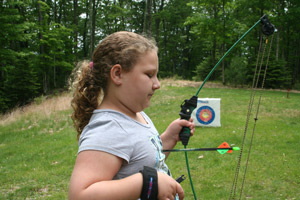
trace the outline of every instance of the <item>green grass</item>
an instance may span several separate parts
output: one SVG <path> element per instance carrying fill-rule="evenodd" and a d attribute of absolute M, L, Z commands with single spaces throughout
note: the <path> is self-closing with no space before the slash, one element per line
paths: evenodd
<path fill-rule="evenodd" d="M 35 114 L 24 117 L 12 123 L 0 126 L 0 199 L 66 199 L 69 181 L 76 157 L 77 149 L 76 134 L 70 119 L 71 110 L 55 112 L 49 117 Z M 300 199 L 300 94 L 291 93 L 287 100 L 286 93 L 274 91 L 263 91 L 262 100 L 255 133 L 242 199 Z M 237 146 L 241 145 L 246 120 L 250 91 L 245 89 L 202 88 L 199 97 L 221 98 L 221 127 L 215 128 L 196 128 L 195 134 L 190 140 L 188 147 L 194 148 L 203 147 L 216 147 L 224 141 Z M 239 152 L 222 155 L 216 152 L 189 152 L 189 162 L 195 189 L 198 199 L 211 200 L 225 199 L 229 198 L 238 158 Z M 179 87 L 163 86 L 153 97 L 151 108 L 146 109 L 146 113 L 151 117 L 159 132 L 163 132 L 170 122 L 179 117 L 180 105 L 184 99 L 190 98 L 198 88 L 188 87 Z M 167 163 L 174 177 L 187 174 L 183 152 L 170 153 Z M 243 172 L 253 126 L 253 116 L 251 116 L 241 164 L 241 173 Z M 193 199 L 188 179 L 182 183 L 187 200 Z M 240 174 L 237 191 L 239 196 L 242 174 Z M 178 144 L 176 148 L 182 148 L 182 144 Z M 257 107 L 253 106 L 253 113 Z M 259 93 L 255 94 L 258 100 Z"/>

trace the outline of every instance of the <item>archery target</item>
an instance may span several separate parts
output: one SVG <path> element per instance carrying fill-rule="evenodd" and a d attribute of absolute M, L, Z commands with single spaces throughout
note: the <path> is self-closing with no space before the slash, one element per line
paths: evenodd
<path fill-rule="evenodd" d="M 211 107 L 207 106 L 204 106 L 200 107 L 197 111 L 196 116 L 198 121 L 203 124 L 209 124 L 213 121 L 215 117 L 215 113 L 213 109 Z"/>
<path fill-rule="evenodd" d="M 204 126 L 219 127 L 221 126 L 220 121 L 220 99 L 218 98 L 198 98 L 197 104 L 197 108 L 193 111 L 192 116 L 193 119 L 196 126 Z"/>

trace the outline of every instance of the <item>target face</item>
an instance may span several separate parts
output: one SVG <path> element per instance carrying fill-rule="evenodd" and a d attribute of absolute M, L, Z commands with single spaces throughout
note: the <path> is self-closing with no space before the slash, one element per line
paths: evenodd
<path fill-rule="evenodd" d="M 199 123 L 207 125 L 208 124 L 212 123 L 214 121 L 215 117 L 215 113 L 213 109 L 211 107 L 207 106 L 203 106 L 199 108 L 196 113 L 197 121 L 198 119 Z"/>

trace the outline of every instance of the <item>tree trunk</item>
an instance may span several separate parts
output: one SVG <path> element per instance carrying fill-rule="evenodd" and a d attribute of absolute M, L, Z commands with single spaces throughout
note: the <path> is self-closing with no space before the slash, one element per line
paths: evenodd
<path fill-rule="evenodd" d="M 121 21 L 120 26 L 121 30 L 125 30 L 126 26 L 126 20 L 124 16 L 125 15 L 121 15 Z M 122 8 L 123 8 L 123 0 L 119 0 L 119 7 Z"/>
<path fill-rule="evenodd" d="M 5 70 L 4 71 L 5 67 L 4 64 L 1 64 L 0 67 L 1 65 L 0 72 L 0 88 L 4 88 L 5 76 L 5 72 L 4 74 Z"/>
<path fill-rule="evenodd" d="M 276 44 L 276 61 L 278 61 L 279 55 L 279 50 L 280 46 L 279 42 L 280 40 L 279 33 L 280 33 L 279 29 L 277 29 Z"/>
<path fill-rule="evenodd" d="M 156 37 L 155 36 L 157 44 L 159 44 L 160 29 L 160 25 L 161 19 L 160 17 L 157 17 L 155 21 Z M 159 13 L 162 12 L 162 11 L 164 7 L 164 0 L 161 0 L 161 3 L 158 11 Z M 155 4 L 155 1 L 154 2 Z"/>
<path fill-rule="evenodd" d="M 78 18 L 77 14 L 78 4 L 78 0 L 73 0 L 73 4 L 74 8 L 73 13 L 73 22 L 75 26 L 74 31 L 74 49 L 75 61 L 79 60 L 78 59 L 78 55 L 77 50 L 78 52 L 78 45 L 77 47 L 78 41 Z"/>
<path fill-rule="evenodd" d="M 54 53 L 53 64 L 54 62 L 53 69 L 53 80 L 54 88 L 56 88 L 56 57 Z"/>
<path fill-rule="evenodd" d="M 43 27 L 42 29 L 43 23 L 43 17 L 41 9 L 41 6 L 39 2 L 38 4 L 39 24 L 40 28 L 38 36 L 39 36 L 39 38 L 40 42 L 43 38 L 43 33 L 42 35 Z M 43 80 L 43 93 L 46 94 L 48 90 L 47 83 L 47 73 L 46 71 L 45 66 L 43 68 L 44 73 Z M 45 48 L 44 50 L 44 45 L 42 44 L 40 44 L 40 55 L 42 55 L 41 57 L 43 60 L 43 55 L 45 52 L 44 53 Z M 44 65 L 44 63 L 42 61 L 42 65 Z"/>
<path fill-rule="evenodd" d="M 189 77 L 191 73 L 190 66 L 191 57 L 190 52 L 191 52 L 190 49 L 190 33 L 191 27 L 189 24 L 187 27 L 186 25 L 185 35 L 186 33 L 186 38 L 184 47 L 183 52 L 183 59 L 184 57 L 183 63 L 185 70 L 183 72 L 183 78 L 185 79 Z"/>
<path fill-rule="evenodd" d="M 61 23 L 62 15 L 62 8 L 63 4 L 62 6 L 63 2 L 61 1 L 59 1 L 59 12 L 58 16 L 57 23 Z"/>
<path fill-rule="evenodd" d="M 212 66 L 216 64 L 216 49 L 217 47 L 216 34 L 213 35 L 213 39 L 212 43 L 213 41 L 212 52 Z M 217 18 L 217 10 L 216 5 L 215 3 L 213 8 L 214 16 L 215 21 Z M 215 79 L 215 75 L 213 75 L 214 77 Z"/>
<path fill-rule="evenodd" d="M 91 59 L 94 49 L 94 45 L 95 29 L 95 0 L 90 0 L 89 8 L 90 10 L 89 28 L 90 32 L 90 50 L 89 55 Z"/>
<path fill-rule="evenodd" d="M 87 0 L 86 5 L 86 17 L 84 21 L 84 25 L 83 38 L 83 57 L 87 57 L 88 53 L 88 44 L 87 37 L 88 39 L 87 34 L 88 34 L 87 31 L 87 27 L 89 15 L 89 3 Z"/>
<path fill-rule="evenodd" d="M 56 20 L 57 15 L 56 17 L 57 13 L 57 0 L 54 0 L 53 4 L 54 2 L 54 6 L 53 17 L 55 23 L 57 23 L 57 18 Z"/>
<path fill-rule="evenodd" d="M 168 35 L 167 37 L 166 26 L 165 19 L 163 19 L 163 34 L 164 32 L 163 44 L 164 48 L 163 46 L 164 50 L 164 55 L 162 56 L 166 56 L 167 54 L 167 39 Z"/>
<path fill-rule="evenodd" d="M 41 10 L 40 4 L 38 4 L 39 21 L 40 28 L 39 32 L 38 36 L 39 34 L 39 40 L 42 40 L 43 39 L 42 28 L 43 22 L 42 24 L 43 18 Z M 40 54 L 43 54 L 44 52 L 44 45 L 40 45 Z"/>
<path fill-rule="evenodd" d="M 225 47 L 226 33 L 225 35 L 226 27 L 225 11 L 225 0 L 223 0 L 223 6 L 222 4 L 223 14 L 223 39 L 222 48 L 221 52 L 222 50 L 222 55 L 226 54 L 225 53 Z M 222 82 L 224 86 L 225 84 L 225 62 L 223 58 L 222 63 Z"/>
<path fill-rule="evenodd" d="M 152 0 L 146 0 L 145 9 L 144 19 L 143 34 L 144 32 L 147 36 L 151 37 L 152 33 Z"/>

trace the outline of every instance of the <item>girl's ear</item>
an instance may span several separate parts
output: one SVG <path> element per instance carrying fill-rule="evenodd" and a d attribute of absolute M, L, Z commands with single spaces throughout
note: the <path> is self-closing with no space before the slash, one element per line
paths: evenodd
<path fill-rule="evenodd" d="M 110 71 L 111 80 L 117 85 L 121 85 L 122 81 L 122 66 L 119 64 L 117 64 L 113 66 Z"/>

